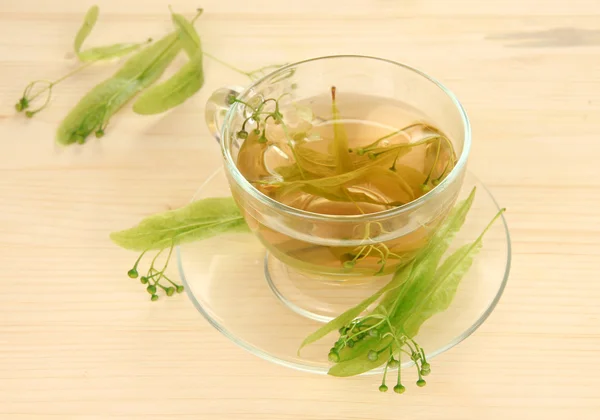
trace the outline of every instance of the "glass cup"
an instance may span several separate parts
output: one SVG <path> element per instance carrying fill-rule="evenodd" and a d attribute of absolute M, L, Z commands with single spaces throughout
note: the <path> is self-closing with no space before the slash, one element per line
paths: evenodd
<path fill-rule="evenodd" d="M 291 294 L 306 296 L 314 292 L 315 282 L 334 284 L 339 294 L 339 285 L 374 283 L 382 276 L 389 275 L 424 247 L 455 202 L 462 185 L 471 143 L 471 133 L 467 115 L 456 97 L 439 82 L 420 71 L 406 65 L 375 57 L 342 55 L 316 58 L 288 65 L 270 73 L 247 88 L 230 87 L 217 90 L 207 102 L 206 117 L 209 128 L 221 144 L 224 166 L 232 194 L 252 231 L 268 250 L 264 274 L 277 295 L 288 302 Z M 377 100 L 401 102 L 416 110 L 451 140 L 457 157 L 455 166 L 439 184 L 415 200 L 403 205 L 375 213 L 344 215 L 315 213 L 286 205 L 264 194 L 244 177 L 236 165 L 237 159 L 244 141 L 238 134 L 249 115 L 247 104 L 257 103 L 268 98 L 286 97 L 288 103 L 301 103 L 329 91 L 335 85 L 338 92 L 350 93 Z M 303 313 L 319 313 L 313 305 L 299 305 Z M 387 252 L 393 253 L 395 257 L 381 261 Z M 328 309 L 327 314 L 336 315 Z M 232 104 L 232 97 L 238 100 Z"/>

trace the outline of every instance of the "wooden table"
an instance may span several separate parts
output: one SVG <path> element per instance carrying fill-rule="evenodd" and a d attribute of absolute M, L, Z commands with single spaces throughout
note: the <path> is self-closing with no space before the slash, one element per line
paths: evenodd
<path fill-rule="evenodd" d="M 80 147 L 61 148 L 54 145 L 54 132 L 60 120 L 86 90 L 113 72 L 116 64 L 99 64 L 57 87 L 51 107 L 29 121 L 11 108 L 30 79 L 57 77 L 76 65 L 71 52 L 73 37 L 89 4 L 64 0 L 3 0 L 0 5 L 0 248 L 0 418 L 9 420 L 52 419 L 363 419 L 489 420 L 498 419 L 600 419 L 600 139 L 600 3 L 596 0 L 482 0 L 327 1 L 176 1 L 172 6 L 190 16 L 198 5 L 206 10 L 198 25 L 206 49 L 244 68 L 329 54 L 350 53 L 375 55 L 409 63 L 438 77 L 460 97 L 473 120 L 474 146 L 470 166 L 506 207 L 514 245 L 513 266 L 508 288 L 497 310 L 470 339 L 435 360 L 435 372 L 425 390 L 412 389 L 403 396 L 378 393 L 374 377 L 341 380 L 298 372 L 265 362 L 235 346 L 205 322 L 184 295 L 151 303 L 138 283 L 124 276 L 136 255 L 113 246 L 107 233 L 136 223 L 143 216 L 185 204 L 205 177 L 220 164 L 217 145 L 209 136 L 202 117 L 205 100 L 216 87 L 245 80 L 215 63 L 206 61 L 206 85 L 198 95 L 174 111 L 157 117 L 138 117 L 127 107 L 113 119 L 105 137 Z M 166 1 L 155 0 L 101 1 L 100 21 L 88 45 L 159 36 L 171 29 Z"/>

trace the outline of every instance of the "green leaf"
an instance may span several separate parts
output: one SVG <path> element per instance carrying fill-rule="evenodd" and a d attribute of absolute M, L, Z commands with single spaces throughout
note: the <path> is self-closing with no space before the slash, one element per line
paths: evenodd
<path fill-rule="evenodd" d="M 388 359 L 380 356 L 376 361 L 370 360 L 368 356 L 371 351 L 380 351 L 387 348 L 393 338 L 390 351 L 393 355 L 402 350 L 397 346 L 403 346 L 406 338 L 415 336 L 422 324 L 434 314 L 445 310 L 450 306 L 460 282 L 472 264 L 475 256 L 482 246 L 482 238 L 503 211 L 499 212 L 474 242 L 461 247 L 453 253 L 440 265 L 441 260 L 456 234 L 461 228 L 474 199 L 475 189 L 468 198 L 454 207 L 428 244 L 409 264 L 398 271 L 390 283 L 360 304 L 344 313 L 309 336 L 301 346 L 307 345 L 342 327 L 372 319 L 385 319 L 378 328 L 378 334 L 360 338 L 351 348 L 346 346 L 338 350 L 339 362 L 330 368 L 329 375 L 344 377 L 358 375 L 383 365 Z M 382 298 L 374 310 L 367 314 L 360 316 L 370 304 Z M 419 346 L 413 342 L 418 351 Z"/>
<path fill-rule="evenodd" d="M 133 109 L 136 113 L 145 115 L 161 113 L 181 104 L 195 94 L 202 87 L 204 82 L 203 63 L 203 54 L 199 38 L 192 24 L 180 15 L 173 14 L 173 19 L 179 30 L 180 40 L 189 55 L 193 46 L 194 50 L 189 61 L 184 65 L 170 78 L 164 82 L 150 88 L 140 95 L 134 104 Z"/>
<path fill-rule="evenodd" d="M 146 85 L 160 77 L 166 68 L 172 61 L 181 49 L 181 44 L 178 40 L 177 32 L 173 32 L 129 58 L 114 76 L 123 79 L 140 80 Z"/>
<path fill-rule="evenodd" d="M 295 155 L 298 164 L 279 167 L 275 170 L 288 182 L 303 179 L 298 165 L 300 165 L 304 174 L 309 174 L 311 178 L 332 177 L 338 174 L 337 169 L 336 156 L 319 152 L 304 144 L 296 145 L 295 151 Z M 394 151 L 393 154 L 383 156 L 376 162 L 369 158 L 367 154 L 358 155 L 358 154 L 351 155 L 352 163 L 354 170 L 367 166 L 382 165 L 386 165 L 389 160 L 390 166 L 393 159 L 399 158 L 411 151 L 412 147 L 404 147 Z M 411 168 L 408 168 L 414 172 L 421 173 Z M 423 182 L 419 182 L 417 185 Z"/>
<path fill-rule="evenodd" d="M 369 360 L 365 352 L 356 358 L 349 360 L 337 363 L 330 368 L 328 372 L 329 375 L 339 377 L 348 377 L 358 375 L 367 372 L 380 366 L 386 363 L 386 358 L 382 356 L 378 359 L 374 361 Z"/>
<path fill-rule="evenodd" d="M 202 64 L 203 58 L 202 52 L 198 51 L 196 55 L 169 79 L 162 83 L 152 87 L 141 94 L 134 104 L 133 109 L 136 113 L 145 115 L 161 113 L 179 105 L 191 97 L 203 86 L 204 80 L 204 76 Z"/>
<path fill-rule="evenodd" d="M 455 206 L 450 212 L 446 219 L 435 233 L 434 236 L 426 249 L 422 252 L 422 257 L 426 258 L 428 253 L 432 252 L 432 251 L 444 253 L 448 248 L 456 235 L 460 230 L 464 224 L 467 215 L 470 210 L 476 194 L 476 188 L 474 187 L 467 198 Z"/>
<path fill-rule="evenodd" d="M 406 176 L 412 176 L 413 171 L 420 177 L 418 171 L 404 165 L 397 165 L 396 171 L 392 171 L 383 167 L 372 164 L 349 172 L 333 176 L 314 179 L 302 179 L 293 181 L 273 183 L 280 188 L 276 191 L 277 197 L 282 197 L 294 191 L 299 190 L 336 201 L 346 201 L 354 199 L 358 202 L 366 198 L 365 194 L 348 194 L 348 187 L 363 183 L 370 183 L 385 188 L 386 185 L 393 189 L 391 196 L 399 198 L 396 202 L 384 203 L 391 206 L 401 205 L 412 200 L 414 196 L 414 191 L 404 178 L 402 171 L 406 171 Z M 371 199 L 365 202 L 373 202 Z"/>
<path fill-rule="evenodd" d="M 78 54 L 79 59 L 84 62 L 106 60 L 121 57 L 126 55 L 138 49 L 145 44 L 141 43 L 119 43 L 106 46 L 90 48 Z"/>
<path fill-rule="evenodd" d="M 436 274 L 432 282 L 433 284 L 432 289 L 427 296 L 420 298 L 423 304 L 418 304 L 403 323 L 403 329 L 406 335 L 413 338 L 418 332 L 422 324 L 428 319 L 435 314 L 446 310 L 450 305 L 454 297 L 460 282 L 471 266 L 474 257 L 481 247 L 481 243 L 475 243 L 466 245 L 460 248 L 447 259 L 442 265 Z"/>
<path fill-rule="evenodd" d="M 332 87 L 332 112 L 334 136 L 332 147 L 336 162 L 336 168 L 338 173 L 342 174 L 354 169 L 349 150 L 348 139 L 345 128 L 342 122 L 339 110 L 337 106 L 336 97 L 336 92 L 335 87 Z"/>
<path fill-rule="evenodd" d="M 232 197 L 225 198 L 208 198 L 194 202 L 182 208 L 150 216 L 144 219 L 135 227 L 123 231 L 111 233 L 110 237 L 116 244 L 126 249 L 141 251 L 152 249 L 161 249 L 173 243 L 177 244 L 204 239 L 228 232 L 247 232 L 248 228 L 238 207 Z"/>
<path fill-rule="evenodd" d="M 96 61 L 120 57 L 128 54 L 135 50 L 139 49 L 143 44 L 141 43 L 119 43 L 101 47 L 92 48 L 82 52 L 81 48 L 84 42 L 90 34 L 94 27 L 97 21 L 99 13 L 99 8 L 95 5 L 89 9 L 84 18 L 84 22 L 76 35 L 74 42 L 74 50 L 80 60 L 85 62 L 90 61 Z"/>
<path fill-rule="evenodd" d="M 150 45 L 128 59 L 121 69 L 110 78 L 101 83 L 88 92 L 70 112 L 59 126 L 57 133 L 57 143 L 65 145 L 84 142 L 86 137 L 93 132 L 103 131 L 112 115 L 116 112 L 137 93 L 156 81 L 170 64 L 181 49 L 181 45 L 178 41 L 177 34 L 173 33 Z"/>
<path fill-rule="evenodd" d="M 335 157 L 331 155 L 321 153 L 305 146 L 301 145 L 295 148 L 296 153 L 296 157 L 304 172 L 308 172 L 317 176 L 324 177 L 332 176 L 336 175 L 336 164 Z M 297 168 L 297 165 L 292 165 L 292 167 Z"/>
<path fill-rule="evenodd" d="M 85 16 L 84 21 L 82 25 L 76 35 L 74 42 L 74 47 L 75 53 L 79 55 L 80 50 L 83 43 L 87 37 L 88 37 L 96 23 L 99 13 L 99 9 L 97 5 L 93 5 L 88 11 Z"/>
<path fill-rule="evenodd" d="M 192 22 L 188 21 L 182 14 L 172 13 L 172 19 L 174 24 L 178 30 L 178 35 L 184 49 L 190 58 L 194 57 L 199 49 L 201 50 L 201 43 L 200 38 L 195 29 Z M 199 8 L 196 18 L 200 16 L 203 10 Z"/>
<path fill-rule="evenodd" d="M 500 210 L 477 239 L 473 242 L 462 246 L 448 257 L 437 270 L 429 286 L 414 299 L 417 303 L 414 308 L 408 315 L 403 324 L 403 329 L 409 337 L 414 337 L 418 332 L 422 324 L 428 319 L 435 314 L 447 310 L 452 302 L 461 281 L 472 265 L 474 257 L 481 250 L 483 237 L 497 218 L 501 215 L 504 210 Z"/>
<path fill-rule="evenodd" d="M 440 260 L 447 249 L 456 233 L 463 225 L 467 214 L 475 197 L 475 190 L 474 188 L 468 198 L 455 206 L 428 245 L 416 258 L 407 265 L 397 271 L 390 283 L 360 304 L 329 323 L 336 323 L 330 326 L 325 325 L 305 339 L 306 345 L 318 340 L 327 334 L 344 326 L 361 314 L 369 305 L 382 296 L 381 303 L 369 314 L 382 314 L 388 316 L 394 325 L 398 325 L 398 320 L 410 313 L 422 297 L 423 290 L 431 284 Z M 348 355 L 344 355 L 344 360 L 331 368 L 330 373 L 335 376 L 350 376 L 362 373 L 380 365 L 370 361 L 366 356 L 368 349 L 372 349 L 374 345 L 366 345 Z"/>
<path fill-rule="evenodd" d="M 367 354 L 371 349 L 377 348 L 382 346 L 383 341 L 378 337 L 372 337 L 368 336 L 357 342 L 352 347 L 344 346 L 339 352 L 339 363 L 358 358 L 362 356 Z M 386 345 L 389 341 L 385 341 Z"/>
<path fill-rule="evenodd" d="M 304 347 L 324 337 L 330 333 L 338 330 L 356 318 L 381 296 L 385 293 L 398 287 L 409 278 L 413 267 L 413 261 L 396 272 L 392 279 L 388 284 L 354 307 L 349 309 L 337 317 L 330 321 L 308 336 L 304 340 L 300 346 L 298 353 Z"/>
<path fill-rule="evenodd" d="M 415 269 L 408 281 L 403 284 L 402 288 L 384 296 L 379 306 L 375 312 L 387 311 L 396 325 L 399 319 L 410 311 L 419 298 L 419 292 L 430 284 L 443 255 L 447 250 L 456 234 L 461 228 L 471 207 L 475 197 L 476 190 L 474 187 L 468 197 L 453 208 L 446 219 L 433 236 L 428 245 L 415 257 Z"/>

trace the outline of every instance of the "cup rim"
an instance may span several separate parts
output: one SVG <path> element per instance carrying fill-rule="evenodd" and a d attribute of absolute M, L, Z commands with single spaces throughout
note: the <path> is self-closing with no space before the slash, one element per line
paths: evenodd
<path fill-rule="evenodd" d="M 249 86 L 243 89 L 238 97 L 243 99 L 256 87 L 273 76 L 284 72 L 299 65 L 322 60 L 341 58 L 352 58 L 374 60 L 394 65 L 413 72 L 434 84 L 452 101 L 459 113 L 464 130 L 463 149 L 456 164 L 442 182 L 420 197 L 408 203 L 386 210 L 373 213 L 354 215 L 339 215 L 321 214 L 295 208 L 277 201 L 262 193 L 243 176 L 233 161 L 225 134 L 228 126 L 231 122 L 235 113 L 241 105 L 236 103 L 229 107 L 221 128 L 221 148 L 228 170 L 239 185 L 254 198 L 267 206 L 286 213 L 286 214 L 316 221 L 343 222 L 350 222 L 373 221 L 395 216 L 413 210 L 443 192 L 459 175 L 466 165 L 470 153 L 472 137 L 470 123 L 466 111 L 454 93 L 435 78 L 412 66 L 387 59 L 373 56 L 346 54 L 343 55 L 330 55 L 311 58 L 285 65 L 255 81 Z"/>

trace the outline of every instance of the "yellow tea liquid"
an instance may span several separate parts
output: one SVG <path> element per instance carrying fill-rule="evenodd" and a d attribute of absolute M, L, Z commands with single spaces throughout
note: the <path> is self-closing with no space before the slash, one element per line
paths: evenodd
<path fill-rule="evenodd" d="M 320 95 L 294 104 L 281 102 L 277 107 L 282 119 L 270 117 L 256 131 L 249 120 L 246 138 L 240 147 L 236 162 L 241 174 L 261 192 L 284 205 L 312 213 L 340 216 L 364 215 L 393 209 L 414 201 L 435 187 L 450 173 L 457 161 L 451 139 L 429 122 L 425 116 L 403 103 L 370 96 L 334 92 L 333 95 Z M 376 238 L 408 223 L 400 217 L 392 223 L 364 222 L 343 228 L 323 222 L 315 222 L 314 229 L 320 237 L 344 238 L 355 241 L 353 245 L 325 245 L 298 239 L 274 230 L 249 217 L 248 223 L 268 249 L 279 259 L 297 269 L 318 273 L 361 276 L 388 273 L 411 259 L 418 250 L 424 246 L 442 216 L 438 215 L 437 219 L 424 221 L 418 228 L 381 243 Z M 273 104 L 269 107 L 264 108 L 273 111 Z"/>

